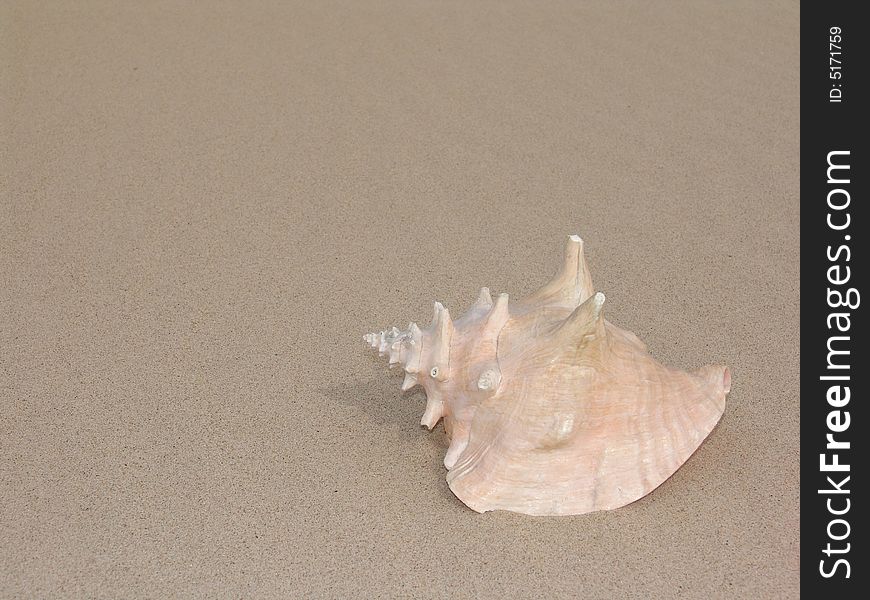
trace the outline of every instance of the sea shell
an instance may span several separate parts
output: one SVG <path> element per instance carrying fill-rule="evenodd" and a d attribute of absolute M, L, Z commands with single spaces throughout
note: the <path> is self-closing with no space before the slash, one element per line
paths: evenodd
<path fill-rule="evenodd" d="M 550 282 L 529 296 L 513 303 L 505 293 L 493 299 L 485 287 L 474 305 L 454 323 L 447 309 L 436 301 L 433 322 L 424 330 L 412 322 L 406 330 L 392 329 L 363 336 L 366 341 L 406 372 L 402 390 L 422 384 L 428 399 L 421 423 L 431 430 L 442 418 L 451 443 L 444 459 L 449 487 L 462 502 L 476 511 L 505 510 L 535 515 L 573 515 L 625 506 L 652 491 L 674 473 L 702 443 L 722 416 L 730 386 L 730 372 L 725 366 L 707 366 L 693 373 L 670 369 L 656 362 L 636 335 L 612 324 L 603 317 L 604 294 L 594 290 L 579 236 L 569 236 L 564 264 Z"/>

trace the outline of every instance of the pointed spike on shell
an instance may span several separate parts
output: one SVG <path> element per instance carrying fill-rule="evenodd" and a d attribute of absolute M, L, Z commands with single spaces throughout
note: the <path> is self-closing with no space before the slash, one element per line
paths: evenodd
<path fill-rule="evenodd" d="M 401 342 L 397 341 L 392 343 L 389 349 L 389 364 L 391 365 L 399 363 L 400 359 L 401 351 Z"/>
<path fill-rule="evenodd" d="M 579 319 L 582 316 L 588 322 L 596 322 L 601 316 L 603 307 L 607 298 L 604 293 L 599 291 L 578 307 L 572 314 L 572 319 L 576 314 Z"/>
<path fill-rule="evenodd" d="M 579 305 L 586 301 L 595 292 L 585 257 L 583 239 L 577 234 L 569 236 L 566 246 L 564 263 L 562 269 L 554 280 L 558 279 L 562 289 L 562 293 L 571 296 L 571 302 Z"/>
<path fill-rule="evenodd" d="M 430 328 L 433 328 L 436 324 L 440 322 L 441 317 L 441 313 L 446 310 L 442 303 L 434 300 L 433 307 L 433 316 L 432 320 L 430 324 Z"/>
<path fill-rule="evenodd" d="M 489 327 L 490 325 L 495 323 L 501 325 L 505 323 L 509 316 L 509 312 L 508 308 L 509 304 L 509 295 L 506 293 L 501 293 L 498 296 L 492 306 L 486 318 Z"/>
<path fill-rule="evenodd" d="M 432 327 L 437 342 L 449 337 L 452 332 L 453 326 L 451 317 L 448 310 L 438 303 L 436 303 L 440 308 L 433 320 Z"/>
<path fill-rule="evenodd" d="M 597 292 L 586 301 L 575 309 L 572 313 L 559 327 L 556 331 L 556 335 L 564 335 L 578 342 L 589 336 L 597 336 L 603 333 L 603 308 L 606 298 L 602 292 Z"/>
<path fill-rule="evenodd" d="M 418 384 L 417 376 L 413 373 L 407 372 L 403 381 L 401 388 L 404 392 L 412 388 Z"/>
<path fill-rule="evenodd" d="M 406 352 L 403 358 L 402 365 L 404 369 L 407 373 L 417 373 L 419 370 L 419 365 L 422 353 L 422 345 L 423 333 L 416 323 L 411 322 L 408 327 L 407 333 L 409 338 L 405 347 Z"/>
<path fill-rule="evenodd" d="M 583 250 L 584 246 L 582 238 L 578 235 L 572 235 L 568 237 L 563 264 L 560 269 L 546 285 L 522 300 L 523 305 L 545 305 L 549 304 L 576 307 L 591 297 L 594 292 L 594 287 Z"/>
<path fill-rule="evenodd" d="M 598 290 L 591 298 L 592 302 L 592 307 L 594 310 L 595 317 L 597 318 L 601 311 L 603 307 L 606 300 L 606 297 L 604 293 Z"/>
<path fill-rule="evenodd" d="M 573 301 L 579 305 L 587 300 L 594 293 L 594 287 L 585 257 L 583 239 L 578 235 L 571 235 L 568 240 L 566 250 L 565 263 L 563 269 L 564 279 L 573 283 L 575 297 Z"/>
<path fill-rule="evenodd" d="M 444 308 L 439 302 L 435 302 L 435 316 L 428 332 L 431 336 L 431 351 L 430 356 L 431 364 L 437 375 L 430 375 L 439 381 L 445 381 L 448 377 L 448 366 L 450 351 L 450 346 L 454 328 L 448 309 Z"/>
<path fill-rule="evenodd" d="M 403 368 L 406 373 L 417 374 L 420 370 L 421 347 L 419 343 L 410 348 L 403 365 Z"/>
<path fill-rule="evenodd" d="M 428 397 L 425 411 L 421 419 L 421 424 L 430 430 L 434 428 L 443 415 L 443 404 L 441 399 L 433 393 Z"/>
<path fill-rule="evenodd" d="M 477 299 L 472 307 L 473 308 L 479 308 L 488 309 L 492 306 L 493 302 L 492 297 L 490 291 L 488 287 L 482 287 Z"/>

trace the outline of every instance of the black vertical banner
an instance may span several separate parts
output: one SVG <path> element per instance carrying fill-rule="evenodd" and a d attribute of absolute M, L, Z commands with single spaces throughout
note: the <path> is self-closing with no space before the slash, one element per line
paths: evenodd
<path fill-rule="evenodd" d="M 868 158 L 866 132 L 870 102 L 864 88 L 870 69 L 867 54 L 870 25 L 857 14 L 863 3 L 822 2 L 802 3 L 801 28 L 801 392 L 801 583 L 810 598 L 820 593 L 834 593 L 833 598 L 865 597 L 870 589 L 870 565 L 867 560 L 870 537 L 864 526 L 869 478 L 866 455 L 870 452 L 867 403 L 870 399 L 870 341 L 866 323 L 870 291 L 865 286 L 868 268 L 866 236 L 870 230 L 867 207 Z"/>

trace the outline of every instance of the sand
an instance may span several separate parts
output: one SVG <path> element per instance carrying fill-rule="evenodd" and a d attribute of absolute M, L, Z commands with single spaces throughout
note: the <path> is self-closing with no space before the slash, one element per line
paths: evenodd
<path fill-rule="evenodd" d="M 0 15 L 0 114 L 2 118 L 0 253 L 0 597 L 518 597 L 643 598 L 794 597 L 798 594 L 799 530 L 799 140 L 798 3 L 526 3 L 318 2 L 298 6 L 276 1 L 246 3 L 3 3 Z M 481 284 L 519 296 L 544 282 L 560 262 L 566 234 L 582 234 L 597 287 L 608 294 L 608 318 L 645 339 L 656 359 L 679 368 L 728 363 L 734 376 L 727 413 L 710 438 L 676 475 L 643 500 L 616 511 L 559 519 L 470 511 L 451 494 L 444 479 L 445 434 L 420 429 L 423 393 L 400 393 L 400 379 L 369 351 L 360 336 L 369 330 L 429 319 L 435 298 L 458 314 L 473 302 Z"/>

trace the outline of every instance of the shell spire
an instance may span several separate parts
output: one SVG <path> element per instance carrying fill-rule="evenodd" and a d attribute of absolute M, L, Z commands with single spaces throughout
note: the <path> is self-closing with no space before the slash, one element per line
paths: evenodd
<path fill-rule="evenodd" d="M 442 387 L 449 377 L 450 369 L 450 353 L 455 327 L 448 311 L 440 302 L 435 302 L 433 318 L 429 326 L 423 331 L 413 321 L 404 332 L 395 327 L 376 333 L 365 334 L 364 340 L 382 356 L 389 355 L 389 366 L 400 365 L 405 372 L 401 390 L 408 390 L 419 384 L 425 388 L 427 397 L 427 406 L 420 424 L 432 429 L 445 414 Z"/>
<path fill-rule="evenodd" d="M 363 338 L 372 348 L 377 350 L 380 356 L 387 355 L 391 367 L 399 363 L 406 372 L 413 373 L 418 368 L 421 352 L 422 332 L 415 323 L 410 323 L 407 330 L 401 331 L 396 327 L 376 333 L 366 334 Z"/>

